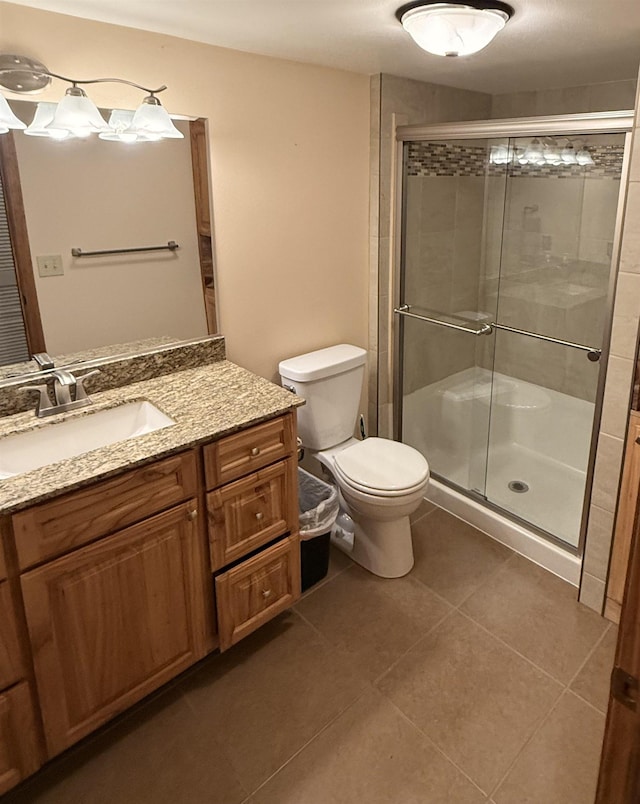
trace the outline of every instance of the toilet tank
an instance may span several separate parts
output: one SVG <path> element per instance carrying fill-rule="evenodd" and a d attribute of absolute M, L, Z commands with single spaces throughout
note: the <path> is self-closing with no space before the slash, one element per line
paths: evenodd
<path fill-rule="evenodd" d="M 341 344 L 283 360 L 279 364 L 279 371 L 283 385 L 291 387 L 306 400 L 306 405 L 297 409 L 299 435 L 305 447 L 320 450 L 338 445 L 352 436 L 357 418 L 364 374 L 366 350 L 352 345 Z"/>

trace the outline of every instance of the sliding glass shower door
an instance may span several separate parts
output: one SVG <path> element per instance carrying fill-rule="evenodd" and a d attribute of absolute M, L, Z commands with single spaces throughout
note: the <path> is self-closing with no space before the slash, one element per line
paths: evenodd
<path fill-rule="evenodd" d="M 607 322 L 609 278 L 624 145 L 624 134 L 569 137 L 483 139 L 409 142 L 404 146 L 402 265 L 399 313 L 402 395 L 401 439 L 424 452 L 435 476 L 502 509 L 575 548 L 579 540 L 600 366 L 599 359 Z"/>

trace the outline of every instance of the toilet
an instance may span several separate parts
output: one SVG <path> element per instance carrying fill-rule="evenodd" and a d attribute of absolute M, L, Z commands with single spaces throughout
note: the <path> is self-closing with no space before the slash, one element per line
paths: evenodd
<path fill-rule="evenodd" d="M 306 405 L 298 409 L 298 430 L 304 448 L 327 469 L 338 487 L 341 510 L 331 535 L 332 542 L 370 572 L 385 578 L 401 577 L 411 571 L 414 562 L 409 518 L 422 502 L 429 480 L 429 466 L 424 457 L 413 447 L 387 439 L 374 437 L 358 440 L 353 437 L 364 375 L 366 351 L 353 345 L 341 344 L 280 361 L 279 369 L 282 384 L 305 399 Z"/>

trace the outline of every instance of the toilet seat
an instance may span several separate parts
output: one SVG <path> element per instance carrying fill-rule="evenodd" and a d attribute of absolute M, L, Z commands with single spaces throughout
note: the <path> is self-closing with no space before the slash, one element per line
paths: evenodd
<path fill-rule="evenodd" d="M 412 494 L 427 483 L 429 476 L 429 466 L 424 457 L 412 447 L 389 439 L 371 437 L 357 442 L 334 455 L 334 464 L 337 477 L 347 486 L 362 493 L 380 497 L 398 497 Z"/>

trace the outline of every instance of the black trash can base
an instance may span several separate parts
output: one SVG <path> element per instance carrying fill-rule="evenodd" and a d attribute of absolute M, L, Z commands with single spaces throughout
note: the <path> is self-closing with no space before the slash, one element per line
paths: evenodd
<path fill-rule="evenodd" d="M 300 541 L 301 555 L 301 591 L 305 591 L 327 576 L 328 571 L 330 552 L 330 531 L 328 532 L 307 540 Z"/>

